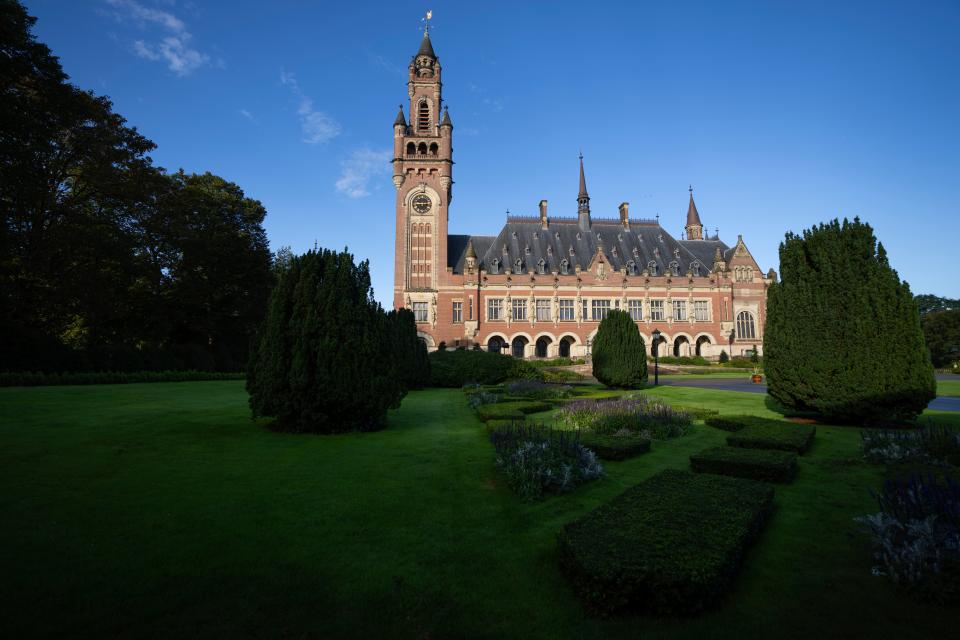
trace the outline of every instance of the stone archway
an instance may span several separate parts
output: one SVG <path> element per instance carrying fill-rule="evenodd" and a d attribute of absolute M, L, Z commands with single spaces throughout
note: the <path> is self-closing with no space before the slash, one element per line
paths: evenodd
<path fill-rule="evenodd" d="M 688 355 L 689 347 L 689 339 L 685 336 L 682 335 L 675 338 L 673 348 L 673 353 L 674 357 L 679 357 Z"/>
<path fill-rule="evenodd" d="M 550 337 L 542 336 L 536 340 L 535 347 L 535 357 L 540 358 L 546 358 L 548 355 L 548 350 L 553 341 Z"/>
<path fill-rule="evenodd" d="M 517 358 L 524 358 L 526 346 L 529 342 L 527 338 L 523 336 L 515 336 L 511 344 L 511 355 Z"/>
<path fill-rule="evenodd" d="M 660 336 L 658 340 L 654 342 L 651 342 L 651 356 L 659 357 L 665 354 L 664 348 L 667 343 L 666 337 Z"/>
<path fill-rule="evenodd" d="M 502 337 L 498 336 L 492 336 L 488 339 L 487 346 L 487 351 L 494 353 L 499 353 L 506 348 L 506 343 Z"/>
<path fill-rule="evenodd" d="M 710 337 L 705 335 L 702 335 L 697 338 L 696 342 L 695 351 L 696 355 L 701 357 L 705 355 L 704 351 L 704 347 L 712 344 Z"/>
<path fill-rule="evenodd" d="M 567 358 L 571 357 L 571 346 L 575 343 L 575 339 L 569 336 L 565 336 L 560 339 L 558 346 L 558 355 L 561 357 Z"/>

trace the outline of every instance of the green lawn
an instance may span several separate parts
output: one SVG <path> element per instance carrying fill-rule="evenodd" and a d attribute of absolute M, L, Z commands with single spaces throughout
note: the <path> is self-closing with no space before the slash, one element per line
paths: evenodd
<path fill-rule="evenodd" d="M 520 502 L 497 477 L 484 430 L 456 389 L 410 393 L 384 432 L 321 437 L 274 434 L 249 419 L 243 382 L 195 382 L 136 385 L 0 389 L 0 509 L 4 520 L 0 532 L 0 636 L 311 637 L 741 638 L 746 637 L 935 637 L 955 625 L 958 610 L 916 605 L 870 574 L 866 543 L 854 534 L 853 516 L 876 510 L 868 489 L 880 485 L 882 471 L 859 462 L 857 429 L 821 427 L 793 485 L 777 487 L 777 511 L 749 556 L 734 591 L 718 611 L 690 620 L 587 618 L 556 568 L 555 536 L 562 525 L 665 467 L 687 468 L 689 454 L 722 443 L 727 434 L 701 425 L 689 436 L 655 445 L 649 454 L 607 466 L 608 477 L 569 494 L 531 505 Z M 682 403 L 771 416 L 759 394 L 662 387 L 650 392 Z"/>
<path fill-rule="evenodd" d="M 937 396 L 943 396 L 960 397 L 960 380 L 937 380 Z"/>

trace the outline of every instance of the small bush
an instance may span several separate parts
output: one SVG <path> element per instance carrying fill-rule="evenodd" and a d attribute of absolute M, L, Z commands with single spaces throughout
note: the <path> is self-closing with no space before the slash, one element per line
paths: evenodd
<path fill-rule="evenodd" d="M 584 483 L 600 477 L 604 471 L 595 454 L 581 444 L 575 432 L 555 430 L 541 425 L 525 425 L 514 423 L 493 430 L 490 437 L 496 452 L 495 464 L 506 475 L 509 486 L 524 499 L 532 501 L 541 498 L 546 493 L 561 493 L 569 491 Z"/>
<path fill-rule="evenodd" d="M 605 460 L 620 461 L 648 452 L 651 446 L 651 440 L 637 433 L 629 431 L 623 431 L 608 435 L 586 432 L 581 433 L 580 442 L 586 447 L 595 452 L 598 457 Z"/>
<path fill-rule="evenodd" d="M 922 600 L 940 603 L 960 601 L 960 483 L 948 477 L 941 482 L 932 476 L 914 475 L 904 480 L 888 480 L 877 497 L 881 512 L 856 519 L 873 538 L 874 575 L 887 577 L 911 595 Z"/>
<path fill-rule="evenodd" d="M 960 432 L 953 428 L 929 422 L 923 429 L 911 430 L 865 430 L 861 432 L 861 449 L 866 460 L 875 463 L 919 463 L 949 465 L 954 464 L 960 455 Z"/>
<path fill-rule="evenodd" d="M 538 370 L 522 361 L 506 355 L 482 351 L 460 350 L 438 351 L 429 354 L 431 379 L 431 385 L 437 387 L 458 388 L 467 383 L 496 384 L 513 377 L 527 377 L 530 373 L 528 369 L 533 371 L 533 379 L 538 376 Z"/>
<path fill-rule="evenodd" d="M 815 435 L 815 427 L 808 425 L 799 425 L 772 420 L 765 420 L 761 418 L 755 418 L 742 429 L 728 436 L 727 442 L 730 446 L 755 449 L 773 449 L 803 453 L 809 450 Z"/>
<path fill-rule="evenodd" d="M 67 373 L 9 372 L 0 373 L 0 387 L 19 386 L 82 385 L 175 382 L 218 380 L 242 380 L 246 377 L 244 373 L 234 373 L 191 371 L 144 371 L 142 372 L 87 372 Z"/>
<path fill-rule="evenodd" d="M 798 467 L 796 453 L 776 450 L 748 449 L 733 447 L 715 447 L 690 456 L 691 465 L 694 471 L 700 473 L 708 473 L 773 482 L 786 483 L 792 482 Z"/>
<path fill-rule="evenodd" d="M 774 492 L 770 485 L 745 479 L 699 474 L 676 470 L 666 470 L 629 489 L 608 503 L 565 526 L 558 537 L 558 552 L 561 568 L 590 611 L 604 613 L 632 610 L 665 615 L 695 614 L 711 606 L 728 591 L 739 570 L 746 548 L 756 535 L 772 509 Z"/>
<path fill-rule="evenodd" d="M 562 369 L 544 369 L 541 374 L 542 377 L 545 382 L 556 383 L 578 382 L 584 380 L 585 376 L 574 371 Z"/>
<path fill-rule="evenodd" d="M 656 439 L 668 439 L 684 435 L 692 425 L 692 419 L 689 413 L 676 410 L 667 404 L 643 394 L 634 396 L 604 400 L 583 400 L 566 403 L 561 410 L 558 417 L 559 422 L 569 428 L 591 431 L 600 434 L 610 434 L 623 430 L 638 432 L 649 438 Z"/>
<path fill-rule="evenodd" d="M 722 350 L 719 356 L 719 360 L 718 360 L 720 364 L 725 364 L 729 362 L 729 356 L 725 350 Z"/>
<path fill-rule="evenodd" d="M 476 409 L 478 415 L 481 420 L 485 422 L 491 419 L 517 419 L 522 420 L 526 414 L 535 413 L 549 410 L 551 406 L 549 403 L 541 401 L 508 401 L 492 404 L 480 405 Z"/>
<path fill-rule="evenodd" d="M 551 384 L 534 380 L 517 380 L 506 385 L 505 390 L 510 396 L 515 397 L 542 400 L 566 398 L 572 396 L 572 387 L 565 385 L 561 385 Z"/>
<path fill-rule="evenodd" d="M 626 311 L 613 310 L 600 322 L 593 344 L 592 350 L 593 376 L 607 387 L 637 389 L 646 385 L 648 376 L 644 342 L 635 323 Z"/>
<path fill-rule="evenodd" d="M 733 432 L 739 431 L 746 426 L 747 423 L 739 417 L 735 416 L 721 416 L 719 415 L 706 418 L 705 423 L 706 425 L 726 431 Z"/>

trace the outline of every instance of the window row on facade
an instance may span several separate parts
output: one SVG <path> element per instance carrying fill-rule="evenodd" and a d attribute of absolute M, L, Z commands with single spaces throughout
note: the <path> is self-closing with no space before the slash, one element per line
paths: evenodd
<path fill-rule="evenodd" d="M 601 321 L 607 317 L 611 309 L 622 309 L 622 299 L 581 299 L 579 317 L 577 313 L 577 301 L 572 298 L 563 298 L 559 299 L 555 310 L 551 299 L 535 299 L 532 309 L 528 306 L 528 298 L 515 298 L 510 300 L 509 309 L 504 298 L 487 298 L 487 307 L 486 320 L 493 321 L 511 319 L 517 321 L 524 321 L 530 319 L 528 314 L 533 312 L 535 321 L 553 321 L 556 312 L 556 319 L 562 321 L 573 321 L 579 319 L 586 321 Z M 669 317 L 677 321 L 710 321 L 710 306 L 708 300 L 694 300 L 690 305 L 687 300 L 649 300 L 645 305 L 643 300 L 629 299 L 624 309 L 634 321 L 665 321 Z"/>

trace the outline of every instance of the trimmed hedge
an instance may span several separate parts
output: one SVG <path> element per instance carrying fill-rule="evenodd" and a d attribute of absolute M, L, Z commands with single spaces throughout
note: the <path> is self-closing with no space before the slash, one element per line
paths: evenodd
<path fill-rule="evenodd" d="M 508 419 L 497 418 L 493 419 L 489 419 L 485 423 L 488 434 L 501 429 L 508 429 L 512 428 L 519 423 L 524 423 L 524 418 Z"/>
<path fill-rule="evenodd" d="M 47 374 L 39 372 L 0 372 L 0 387 L 21 386 L 117 384 L 221 380 L 243 380 L 247 376 L 243 373 L 203 372 L 199 371 L 163 371 L 157 372 L 146 371 L 142 372 L 101 372 L 55 373 Z"/>
<path fill-rule="evenodd" d="M 757 449 L 771 449 L 795 452 L 801 454 L 809 450 L 815 435 L 815 427 L 806 425 L 799 425 L 770 420 L 765 423 L 755 423 L 749 424 L 742 429 L 728 436 L 727 442 L 730 446 Z"/>
<path fill-rule="evenodd" d="M 734 447 L 724 446 L 707 449 L 690 456 L 691 466 L 696 473 L 708 473 L 780 483 L 791 483 L 797 473 L 797 454 L 793 452 L 761 449 L 749 449 Z"/>
<path fill-rule="evenodd" d="M 772 509 L 774 492 L 770 485 L 756 481 L 675 470 L 665 470 L 626 491 L 608 503 L 565 526 L 557 537 L 560 567 L 590 612 L 606 613 L 630 610 L 666 615 L 690 615 L 707 609 L 728 592 L 739 570 L 745 550 L 759 531 Z"/>
<path fill-rule="evenodd" d="M 705 425 L 731 432 L 735 432 L 739 431 L 745 427 L 748 422 L 744 419 L 748 416 L 719 416 L 709 417 L 705 419 Z"/>
<path fill-rule="evenodd" d="M 580 441 L 583 446 L 595 452 L 598 457 L 605 460 L 620 461 L 645 453 L 649 452 L 651 445 L 651 440 L 636 433 L 631 433 L 627 435 L 605 435 L 588 432 L 581 432 Z"/>
<path fill-rule="evenodd" d="M 482 405 L 477 408 L 477 413 L 480 419 L 485 422 L 492 419 L 523 420 L 526 414 L 535 413 L 548 410 L 552 408 L 551 404 L 543 401 L 528 401 L 513 401 Z"/>
<path fill-rule="evenodd" d="M 538 380 L 542 378 L 542 371 L 526 361 L 502 354 L 475 350 L 458 349 L 456 350 L 435 351 L 429 354 L 431 373 L 431 386 L 437 387 L 454 388 L 461 387 L 468 383 L 496 384 L 512 378 Z"/>
<path fill-rule="evenodd" d="M 705 420 L 719 415 L 719 409 L 714 409 L 702 407 L 688 407 L 676 404 L 672 404 L 673 409 L 685 412 L 691 415 L 695 419 L 701 419 Z"/>

